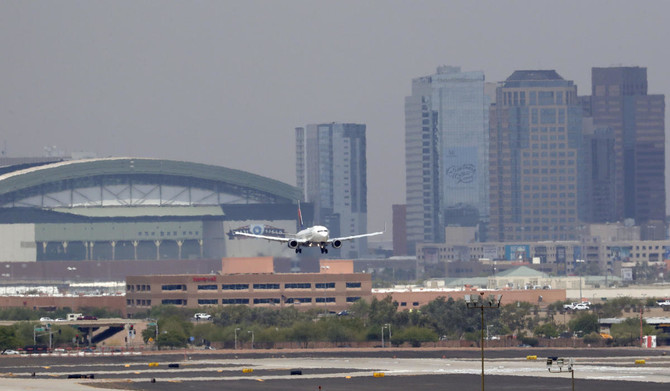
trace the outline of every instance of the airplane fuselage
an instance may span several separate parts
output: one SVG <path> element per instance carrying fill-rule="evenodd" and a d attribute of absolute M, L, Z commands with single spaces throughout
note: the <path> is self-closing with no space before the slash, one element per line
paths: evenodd
<path fill-rule="evenodd" d="M 308 246 L 320 246 L 321 243 L 327 243 L 329 239 L 329 231 L 326 227 L 322 226 L 313 226 L 300 231 L 295 235 L 297 239 L 306 241 Z"/>

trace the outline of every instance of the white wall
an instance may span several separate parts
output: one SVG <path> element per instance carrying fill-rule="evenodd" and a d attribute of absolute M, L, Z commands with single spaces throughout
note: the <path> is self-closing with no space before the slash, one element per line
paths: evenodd
<path fill-rule="evenodd" d="M 36 262 L 35 228 L 35 224 L 4 224 L 0 226 L 0 262 Z"/>

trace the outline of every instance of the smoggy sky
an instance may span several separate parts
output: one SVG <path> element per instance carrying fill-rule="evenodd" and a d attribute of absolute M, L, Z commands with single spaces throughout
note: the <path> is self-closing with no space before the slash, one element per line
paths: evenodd
<path fill-rule="evenodd" d="M 321 122 L 351 122 L 367 124 L 369 230 L 376 230 L 391 224 L 391 205 L 405 202 L 404 141 L 404 97 L 411 93 L 411 78 L 434 73 L 438 64 L 461 66 L 464 71 L 482 70 L 490 82 L 502 81 L 517 69 L 555 69 L 562 77 L 576 82 L 580 96 L 590 94 L 591 67 L 638 66 L 648 67 L 649 93 L 670 95 L 670 54 L 666 40 L 670 35 L 670 2 L 660 1 L 331 1 L 5 1 L 0 2 L 0 147 L 8 157 L 43 156 L 45 146 L 55 146 L 67 153 L 94 152 L 101 156 L 132 156 L 184 160 L 237 168 L 295 185 L 294 127 Z"/>

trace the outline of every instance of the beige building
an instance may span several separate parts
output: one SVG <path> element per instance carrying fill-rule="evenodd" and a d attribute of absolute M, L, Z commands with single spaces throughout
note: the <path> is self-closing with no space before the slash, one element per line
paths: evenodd
<path fill-rule="evenodd" d="M 621 240 L 611 241 L 607 238 L 593 237 L 578 241 L 519 242 L 514 244 L 499 242 L 453 244 L 439 243 L 426 243 L 417 245 L 417 258 L 419 265 L 443 262 L 447 263 L 459 261 L 479 261 L 492 265 L 492 268 L 504 266 L 506 262 L 522 262 L 539 265 L 543 270 L 553 273 L 567 275 L 574 274 L 582 262 L 587 270 L 597 269 L 601 275 L 621 276 L 621 268 L 625 266 L 629 267 L 644 263 L 665 268 L 666 249 L 670 249 L 670 240 L 643 241 L 639 240 Z M 606 231 L 617 237 L 617 228 Z"/>
<path fill-rule="evenodd" d="M 353 273 L 353 260 L 327 260 L 321 261 L 319 273 L 273 273 L 273 257 L 259 257 L 257 258 L 245 258 L 223 259 L 222 268 L 225 274 L 128 276 L 126 280 L 126 301 L 128 315 L 147 311 L 153 306 L 164 304 L 188 308 L 242 304 L 241 305 L 283 308 L 287 306 L 294 306 L 299 309 L 322 308 L 328 311 L 339 311 L 345 309 L 358 300 L 371 298 L 371 274 Z"/>

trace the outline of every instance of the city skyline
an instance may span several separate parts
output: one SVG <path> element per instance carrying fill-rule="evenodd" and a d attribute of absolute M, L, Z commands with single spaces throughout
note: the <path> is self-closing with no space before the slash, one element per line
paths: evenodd
<path fill-rule="evenodd" d="M 625 64 L 648 68 L 649 94 L 669 94 L 670 74 L 664 72 L 669 61 L 663 42 L 670 30 L 664 19 L 670 5 L 659 0 L 638 4 L 622 1 L 565 2 L 559 5 L 547 1 L 487 2 L 360 2 L 314 3 L 308 1 L 223 3 L 217 2 L 184 5 L 178 2 L 144 3 L 97 3 L 65 1 L 56 4 L 7 1 L 0 4 L 0 47 L 6 55 L 0 59 L 0 145 L 6 156 L 39 156 L 54 146 L 68 153 L 93 151 L 99 156 L 138 156 L 183 160 L 233 167 L 295 185 L 293 129 L 301 124 L 335 122 L 367 124 L 369 227 L 376 228 L 391 220 L 391 205 L 405 203 L 403 98 L 409 94 L 413 78 L 431 73 L 439 65 L 452 65 L 484 72 L 486 82 L 501 82 L 516 70 L 552 69 L 577 85 L 579 96 L 590 91 L 591 68 Z"/>

